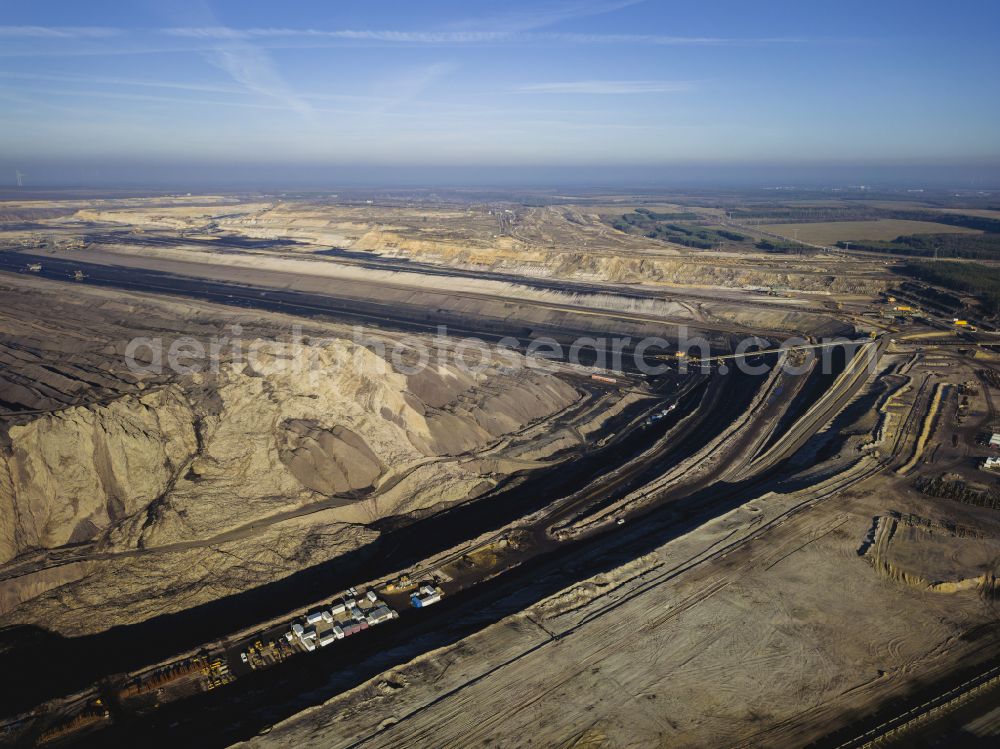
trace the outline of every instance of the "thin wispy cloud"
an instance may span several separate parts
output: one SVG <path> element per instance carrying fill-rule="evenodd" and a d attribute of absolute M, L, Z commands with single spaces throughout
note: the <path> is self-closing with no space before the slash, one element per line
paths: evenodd
<path fill-rule="evenodd" d="M 212 100 L 160 95 L 118 92 L 96 89 L 72 88 L 36 88 L 33 93 L 57 97 L 64 97 L 72 99 L 86 99 L 97 98 L 117 100 L 132 102 L 152 102 L 198 106 L 208 105 L 284 111 L 285 107 L 278 104 L 270 104 L 259 102 Z"/>
<path fill-rule="evenodd" d="M 89 95 L 99 95 L 106 93 L 92 86 L 104 86 L 119 89 L 115 94 L 115 98 L 127 99 L 131 98 L 140 99 L 141 95 L 122 92 L 121 88 L 172 90 L 195 93 L 224 94 L 240 97 L 258 97 L 258 92 L 243 86 L 160 80 L 137 79 L 113 76 L 52 74 L 0 71 L 0 80 L 65 83 L 89 87 L 73 92 L 66 90 L 51 93 L 67 94 L 85 91 Z M 405 101 L 413 99 L 436 79 L 457 68 L 452 64 L 436 64 L 411 72 L 396 79 L 397 84 L 384 96 L 331 93 L 331 92 L 297 91 L 295 96 L 309 102 L 343 101 L 366 106 L 366 109 L 350 110 L 356 112 L 387 110 Z M 204 102 L 237 106 L 236 102 L 193 99 L 176 100 L 191 103 Z M 266 106 L 253 105 L 254 108 L 281 109 L 287 108 L 279 103 Z M 42 92 L 36 86 L 32 92 Z"/>
<path fill-rule="evenodd" d="M 266 47 L 250 37 L 220 34 L 205 37 L 205 43 L 197 51 L 206 61 L 223 73 L 238 87 L 270 104 L 277 104 L 305 118 L 312 118 L 313 106 L 287 82 Z M 217 14 L 222 10 L 222 6 L 209 0 L 201 0 L 188 10 L 170 5 L 167 11 L 173 19 L 182 18 L 194 20 L 195 26 L 210 29 L 225 29 L 225 24 L 219 22 Z M 153 34 L 163 35 L 163 29 L 154 29 Z"/>
<path fill-rule="evenodd" d="M 236 82 L 248 90 L 282 102 L 291 109 L 303 115 L 310 115 L 311 105 L 292 90 L 277 71 L 270 58 L 264 51 L 245 43 L 219 45 L 206 53 L 206 58 L 213 64 L 226 73 Z"/>
<path fill-rule="evenodd" d="M 539 4 L 527 10 L 508 11 L 485 17 L 464 20 L 453 25 L 457 27 L 498 29 L 508 31 L 531 31 L 574 19 L 605 14 L 645 2 L 645 0 L 606 0 L 602 2 L 587 1 L 582 2 L 578 0 L 573 2 L 563 2 L 545 5 Z"/>
<path fill-rule="evenodd" d="M 49 97 L 63 97 L 69 100 L 78 99 L 104 99 L 138 103 L 145 102 L 184 105 L 203 111 L 206 106 L 282 112 L 287 112 L 288 106 L 282 103 L 270 103 L 266 101 L 193 98 L 189 97 L 111 91 L 99 89 L 71 88 L 35 88 L 32 92 L 35 96 L 21 99 L 24 103 L 45 104 L 46 100 L 37 98 L 38 95 Z M 310 106 L 310 114 L 315 112 L 355 116 L 369 114 L 370 109 L 314 108 Z M 0 98 L 6 98 L 6 93 L 0 88 Z"/>
<path fill-rule="evenodd" d="M 269 50 L 292 49 L 320 49 L 350 45 L 407 47 L 436 46 L 470 47 L 491 45 L 576 46 L 606 46 L 751 47 L 755 46 L 857 43 L 864 40 L 796 37 L 731 37 L 544 31 L 525 31 L 494 29 L 426 30 L 292 28 L 280 27 L 253 27 L 243 28 L 208 24 L 200 26 L 174 27 L 140 30 L 106 28 L 21 26 L 0 28 L 0 38 L 22 41 L 19 45 L 0 46 L 0 58 L 47 57 L 80 57 L 195 53 L 218 57 L 219 45 L 228 44 L 227 56 L 239 54 L 238 44 L 253 45 L 244 49 L 248 55 L 259 56 Z M 55 41 L 76 41 L 80 44 L 36 45 L 30 42 Z M 163 39 L 174 39 L 174 44 L 165 44 Z"/>
<path fill-rule="evenodd" d="M 802 37 L 732 37 L 686 36 L 643 34 L 608 34 L 553 32 L 530 35 L 538 40 L 544 40 L 574 44 L 642 44 L 660 46 L 725 46 L 798 44 L 845 41 L 841 40 L 825 39 L 821 40 Z"/>
<path fill-rule="evenodd" d="M 411 44 L 470 44 L 511 40 L 516 37 L 513 32 L 499 31 L 426 31 L 380 30 L 331 30 L 275 28 L 189 27 L 175 27 L 162 30 L 166 34 L 177 37 L 198 39 L 245 40 L 286 39 L 324 39 L 354 41 L 368 41 Z"/>
<path fill-rule="evenodd" d="M 239 28 L 216 26 L 212 27 L 174 27 L 161 30 L 167 35 L 192 39 L 219 40 L 252 40 L 351 41 L 414 45 L 471 45 L 485 43 L 520 42 L 524 43 L 551 42 L 573 44 L 642 44 L 664 46 L 721 46 L 806 43 L 815 40 L 799 37 L 758 37 L 752 38 L 639 34 L 609 34 L 558 32 L 526 32 L 507 30 L 409 31 L 405 30 L 351 29 L 336 30 L 277 28 Z"/>
<path fill-rule="evenodd" d="M 435 82 L 455 71 L 458 66 L 453 63 L 435 63 L 422 67 L 409 69 L 404 72 L 381 84 L 376 84 L 373 88 L 376 93 L 383 92 L 385 101 L 375 110 L 379 112 L 386 112 L 415 99 L 419 96 Z"/>
<path fill-rule="evenodd" d="M 80 38 L 102 38 L 115 36 L 121 33 L 119 29 L 103 27 L 81 27 L 17 26 L 0 26 L 0 38 L 20 38 L 41 39 L 46 38 L 57 39 Z"/>
<path fill-rule="evenodd" d="M 866 16 L 863 28 L 847 9 L 819 28 L 806 14 L 774 14 L 766 20 L 752 3 L 732 3 L 721 20 L 717 4 L 632 0 L 512 0 L 489 3 L 311 3 L 291 11 L 282 4 L 211 0 L 178 3 L 156 0 L 83 15 L 53 3 L 13 3 L 0 22 L 0 151 L 24 161 L 85 158 L 99 152 L 140 163 L 154 153 L 165 161 L 209 163 L 214 156 L 235 162 L 329 163 L 518 164 L 659 164 L 680 161 L 815 159 L 966 159 L 970 164 L 996 158 L 996 107 L 988 97 L 968 118 L 927 118 L 918 105 L 932 95 L 950 112 L 990 87 L 990 13 L 980 13 L 973 23 L 948 26 L 913 13 L 903 22 L 885 15 Z M 884 80 L 865 74 L 891 60 L 894 70 L 920 71 L 927 67 L 927 54 L 912 40 L 928 36 L 940 47 L 935 76 L 895 76 L 891 105 L 909 124 L 904 138 L 879 124 L 886 102 Z M 833 112 L 855 113 L 846 126 Z"/>
<path fill-rule="evenodd" d="M 684 92 L 694 90 L 694 85 L 689 82 L 667 81 L 619 80 L 585 80 L 583 81 L 548 82 L 529 84 L 516 87 L 512 90 L 518 93 L 541 94 L 579 94 L 618 95 Z"/>
<path fill-rule="evenodd" d="M 196 92 L 246 94 L 246 90 L 235 86 L 227 86 L 204 84 L 193 82 L 178 82 L 159 80 L 134 79 L 110 76 L 94 75 L 72 75 L 29 73 L 20 72 L 0 71 L 0 79 L 39 81 L 89 84 L 115 86 L 172 89 Z"/>

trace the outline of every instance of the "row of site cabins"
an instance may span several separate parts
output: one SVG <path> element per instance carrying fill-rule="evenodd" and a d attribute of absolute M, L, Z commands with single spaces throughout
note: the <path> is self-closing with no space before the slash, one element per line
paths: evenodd
<path fill-rule="evenodd" d="M 304 625 L 296 622 L 285 636 L 289 644 L 298 639 L 306 650 L 314 651 L 318 645 L 323 648 L 334 642 L 384 622 L 397 618 L 399 614 L 380 600 L 374 590 L 369 590 L 364 597 L 370 605 L 366 612 L 361 609 L 357 598 L 353 597 L 333 603 L 329 610 L 324 609 L 307 614 Z M 411 595 L 411 602 L 414 607 L 421 608 L 440 601 L 443 594 L 440 589 L 429 585 L 422 585 L 418 592 Z M 328 632 L 321 635 L 320 630 L 324 624 L 331 625 Z M 356 590 L 352 587 L 347 594 L 357 596 Z"/>

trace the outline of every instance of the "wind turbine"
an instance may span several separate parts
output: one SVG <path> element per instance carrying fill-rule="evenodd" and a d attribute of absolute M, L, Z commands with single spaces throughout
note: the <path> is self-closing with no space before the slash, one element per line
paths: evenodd
<path fill-rule="evenodd" d="M 18 187 L 23 187 L 23 177 L 27 176 L 25 175 L 18 170 L 15 170 L 16 183 Z"/>

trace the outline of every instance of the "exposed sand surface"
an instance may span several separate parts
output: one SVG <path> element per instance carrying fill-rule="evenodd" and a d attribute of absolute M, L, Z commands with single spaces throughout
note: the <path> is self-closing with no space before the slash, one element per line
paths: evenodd
<path fill-rule="evenodd" d="M 249 746 L 295 745 L 304 747 L 481 746 L 544 746 L 801 746 L 823 734 L 838 717 L 907 691 L 911 674 L 943 672 L 981 647 L 971 635 L 980 625 L 996 624 L 995 609 L 972 589 L 944 595 L 882 578 L 856 551 L 876 512 L 885 510 L 884 501 L 858 492 L 824 502 L 689 570 L 689 565 L 739 541 L 806 496 L 767 495 L 611 573 L 581 583 L 452 647 L 433 653 L 279 725 Z"/>

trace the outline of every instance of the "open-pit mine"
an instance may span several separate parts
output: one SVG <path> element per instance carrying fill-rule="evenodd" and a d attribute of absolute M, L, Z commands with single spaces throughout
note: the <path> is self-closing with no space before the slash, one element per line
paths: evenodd
<path fill-rule="evenodd" d="M 0 200 L 0 742 L 12 746 L 491 747 L 931 746 L 1000 736 L 1000 632 L 997 605 L 1000 558 L 1000 337 L 988 299 L 917 273 L 899 257 L 863 241 L 882 220 L 965 243 L 1000 234 L 1000 220 L 972 198 L 927 195 L 855 200 L 840 195 L 518 193 L 403 190 L 324 194 L 82 195 L 18 191 Z"/>

